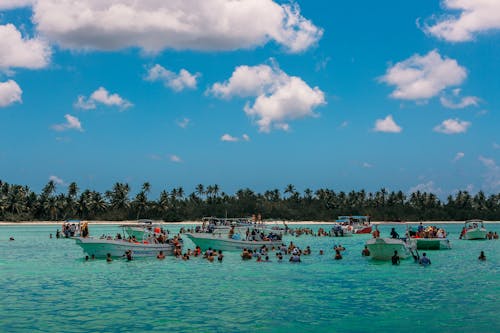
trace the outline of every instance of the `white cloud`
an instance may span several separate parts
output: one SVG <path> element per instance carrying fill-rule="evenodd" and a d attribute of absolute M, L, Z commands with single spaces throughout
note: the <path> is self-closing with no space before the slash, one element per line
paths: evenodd
<path fill-rule="evenodd" d="M 168 87 L 178 92 L 183 90 L 187 88 L 190 89 L 196 89 L 197 79 L 202 75 L 199 73 L 191 74 L 190 72 L 184 69 L 181 69 L 178 74 L 167 69 L 158 64 L 156 64 L 148 70 L 148 73 L 144 80 L 151 81 L 162 81 L 166 87 Z"/>
<path fill-rule="evenodd" d="M 460 95 L 461 89 L 457 88 L 458 89 L 453 89 L 453 96 L 456 98 L 452 98 L 445 96 L 441 96 L 440 99 L 441 104 L 445 107 L 453 109 L 458 109 L 465 108 L 469 106 L 478 106 L 480 101 L 481 100 L 477 97 L 473 96 L 465 96 L 461 98 L 460 99 Z M 457 99 L 458 97 L 458 101 L 453 101 L 453 99 Z"/>
<path fill-rule="evenodd" d="M 65 115 L 66 123 L 58 124 L 52 126 L 53 129 L 57 131 L 62 131 L 74 129 L 82 132 L 83 130 L 80 120 L 76 117 L 75 117 L 68 114 Z"/>
<path fill-rule="evenodd" d="M 312 88 L 300 78 L 295 76 L 289 76 L 274 63 L 272 65 L 242 66 L 236 67 L 229 80 L 222 83 L 216 83 L 207 91 L 217 97 L 227 99 L 234 96 L 245 97 L 257 97 L 253 103 L 247 102 L 244 108 L 246 114 L 257 119 L 257 123 L 261 132 L 269 132 L 272 128 L 284 130 L 289 130 L 288 121 L 309 117 L 317 116 L 312 110 L 325 103 L 324 93 L 317 87 Z"/>
<path fill-rule="evenodd" d="M 458 152 L 455 156 L 453 160 L 455 162 L 463 158 L 466 155 L 462 152 Z"/>
<path fill-rule="evenodd" d="M 39 38 L 28 39 L 22 37 L 21 33 L 13 24 L 8 24 L 6 25 L 0 25 L 0 70 L 7 70 L 16 67 L 20 68 L 37 69 L 45 67 L 49 64 L 51 55 L 51 50 L 48 44 Z"/>
<path fill-rule="evenodd" d="M 393 119 L 392 115 L 388 115 L 386 118 L 382 119 L 377 119 L 375 123 L 374 131 L 379 132 L 395 133 L 399 133 L 403 130 L 402 129 L 399 125 L 397 125 Z"/>
<path fill-rule="evenodd" d="M 459 85 L 466 79 L 467 75 L 466 69 L 458 65 L 456 60 L 448 58 L 443 58 L 435 49 L 424 56 L 416 54 L 409 58 L 396 64 L 388 69 L 385 75 L 378 80 L 397 87 L 390 95 L 392 98 L 408 100 L 423 100 L 431 98 L 437 95 L 447 87 Z"/>
<path fill-rule="evenodd" d="M 271 0 L 175 0 L 171 1 L 157 0 L 138 1 L 134 0 L 46 0 L 35 2 L 33 20 L 40 32 L 64 48 L 77 49 L 115 50 L 131 47 L 139 47 L 149 52 L 157 52 L 164 49 L 193 50 L 231 50 L 256 47 L 272 41 L 284 46 L 289 52 L 301 52 L 311 47 L 321 38 L 323 31 L 301 15 L 298 5 L 279 4 Z"/>
<path fill-rule="evenodd" d="M 367 162 L 363 162 L 362 165 L 363 168 L 372 168 L 373 166 L 373 165 Z"/>
<path fill-rule="evenodd" d="M 0 10 L 12 9 L 16 8 L 25 7 L 32 5 L 35 0 L 2 0 L 0 3 Z"/>
<path fill-rule="evenodd" d="M 236 137 L 232 136 L 228 134 L 224 134 L 223 136 L 222 134 L 221 141 L 230 142 L 236 142 L 240 140 Z"/>
<path fill-rule="evenodd" d="M 0 82 L 0 107 L 5 107 L 17 102 L 22 102 L 22 90 L 16 82 L 12 80 L 9 80 L 5 82 Z"/>
<path fill-rule="evenodd" d="M 187 128 L 190 123 L 190 119 L 188 118 L 183 118 L 182 120 L 178 120 L 177 123 L 178 126 L 182 128 Z"/>
<path fill-rule="evenodd" d="M 485 167 L 487 171 L 483 174 L 484 182 L 483 187 L 489 190 L 496 191 L 500 189 L 500 168 L 493 159 L 487 158 L 479 155 L 479 159 Z"/>
<path fill-rule="evenodd" d="M 174 162 L 175 163 L 181 163 L 182 161 L 182 160 L 179 156 L 175 155 L 170 155 L 169 157 L 170 161 Z"/>
<path fill-rule="evenodd" d="M 96 103 L 100 103 L 109 106 L 116 106 L 123 110 L 134 105 L 117 94 L 110 94 L 103 86 L 94 91 L 88 99 L 83 96 L 78 96 L 77 102 L 75 102 L 74 107 L 86 110 L 94 109 L 97 107 Z"/>
<path fill-rule="evenodd" d="M 497 0 L 444 0 L 442 6 L 449 10 L 461 12 L 459 16 L 449 14 L 436 19 L 435 25 L 424 25 L 423 29 L 426 33 L 450 42 L 461 42 L 473 40 L 475 34 L 485 32 L 491 30 L 496 30 L 500 29 L 500 2 Z"/>
<path fill-rule="evenodd" d="M 242 137 L 243 140 L 248 142 L 249 140 L 250 142 L 250 138 L 247 134 L 243 134 Z"/>
<path fill-rule="evenodd" d="M 64 181 L 60 178 L 54 175 L 51 175 L 49 178 L 49 180 L 54 182 L 55 183 L 59 185 L 64 185 Z"/>
<path fill-rule="evenodd" d="M 428 182 L 419 184 L 409 189 L 409 193 L 414 193 L 418 191 L 436 194 L 436 195 L 442 193 L 442 189 L 438 187 L 436 187 L 434 181 L 430 181 Z"/>
<path fill-rule="evenodd" d="M 448 120 L 444 120 L 441 124 L 434 127 L 434 131 L 441 133 L 448 134 L 452 134 L 465 133 L 467 130 L 471 125 L 471 123 L 467 121 L 462 121 L 458 119 L 446 119 Z"/>

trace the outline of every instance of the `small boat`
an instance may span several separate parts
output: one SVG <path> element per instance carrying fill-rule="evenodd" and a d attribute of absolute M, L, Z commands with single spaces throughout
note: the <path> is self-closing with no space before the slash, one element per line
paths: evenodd
<path fill-rule="evenodd" d="M 409 240 L 414 247 L 419 250 L 434 250 L 451 249 L 451 243 L 447 236 L 446 231 L 442 228 L 438 228 L 434 226 L 430 226 L 424 227 L 421 222 L 416 232 L 412 227 L 407 230 L 407 235 L 409 238 Z"/>
<path fill-rule="evenodd" d="M 391 260 L 392 256 L 396 250 L 400 259 L 405 259 L 412 255 L 412 246 L 403 239 L 391 238 L 373 238 L 368 240 L 367 240 L 365 244 L 370 251 L 370 255 L 372 259 L 381 260 Z"/>
<path fill-rule="evenodd" d="M 476 219 L 472 219 L 474 220 L 466 220 L 460 236 L 460 239 L 473 240 L 486 239 L 487 235 L 487 231 L 482 220 Z"/>
<path fill-rule="evenodd" d="M 84 252 L 91 256 L 93 255 L 97 258 L 104 258 L 109 254 L 113 257 L 123 257 L 127 251 L 131 251 L 133 257 L 146 257 L 158 255 L 161 250 L 165 256 L 173 253 L 176 247 L 181 249 L 182 245 L 182 239 L 175 237 L 172 239 L 168 239 L 166 234 L 154 232 L 157 230 L 150 231 L 146 225 L 142 233 L 142 238 L 137 239 L 134 232 L 138 230 L 131 229 L 127 229 L 127 226 L 123 225 L 124 235 L 128 235 L 128 239 L 122 238 L 119 233 L 116 238 L 101 236 L 100 238 L 90 237 L 74 237 L 76 244 L 80 246 Z M 132 232 L 128 234 L 127 230 Z"/>
<path fill-rule="evenodd" d="M 336 223 L 341 224 L 344 231 L 349 232 L 353 234 L 368 234 L 372 232 L 371 220 L 370 216 L 338 216 Z"/>
<path fill-rule="evenodd" d="M 256 238 L 256 240 L 250 239 L 245 239 L 238 233 L 236 233 L 231 236 L 227 233 L 218 232 L 206 233 L 203 232 L 199 233 L 184 233 L 192 242 L 203 250 L 210 248 L 213 249 L 227 251 L 240 251 L 244 249 L 250 249 L 254 250 L 265 246 L 269 249 L 273 247 L 277 248 L 282 245 L 281 236 L 271 233 L 268 238 Z"/>

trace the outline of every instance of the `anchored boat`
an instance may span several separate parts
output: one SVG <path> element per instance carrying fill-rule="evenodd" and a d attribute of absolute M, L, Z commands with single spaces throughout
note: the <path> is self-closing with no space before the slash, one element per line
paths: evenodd
<path fill-rule="evenodd" d="M 413 254 L 410 252 L 413 250 L 412 245 L 408 243 L 403 239 L 391 238 L 373 238 L 368 240 L 367 240 L 365 244 L 368 248 L 370 252 L 370 256 L 374 259 L 379 260 L 391 260 L 393 255 L 396 250 L 400 259 L 405 259 Z"/>
<path fill-rule="evenodd" d="M 465 221 L 464 227 L 461 232 L 460 239 L 473 240 L 486 239 L 487 233 L 487 231 L 482 220 L 476 219 L 472 219 L 474 220 L 469 220 Z"/>

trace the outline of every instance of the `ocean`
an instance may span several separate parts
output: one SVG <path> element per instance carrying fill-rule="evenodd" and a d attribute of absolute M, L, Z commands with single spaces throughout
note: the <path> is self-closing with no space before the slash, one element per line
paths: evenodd
<path fill-rule="evenodd" d="M 119 258 L 108 264 L 105 260 L 84 260 L 84 254 L 72 239 L 55 239 L 56 225 L 0 226 L 0 332 L 336 332 L 379 332 L 394 331 L 417 332 L 500 332 L 500 240 L 465 241 L 457 240 L 462 224 L 441 225 L 448 231 L 452 244 L 452 250 L 426 251 L 433 264 L 422 268 L 411 259 L 403 260 L 398 267 L 388 262 L 379 262 L 360 256 L 364 243 L 371 235 L 358 235 L 342 238 L 303 236 L 284 236 L 284 243 L 292 241 L 302 248 L 311 247 L 312 255 L 302 257 L 302 263 L 277 262 L 275 254 L 270 254 L 271 262 L 242 261 L 239 253 L 226 252 L 222 263 L 193 258 L 187 261 L 170 257 L 162 261 L 152 258 L 137 259 L 130 262 Z M 90 235 L 115 234 L 121 230 L 114 225 L 90 225 Z M 392 226 L 403 236 L 405 225 L 380 225 L 381 235 L 387 237 Z M 346 249 L 342 260 L 333 260 L 335 244 L 342 244 Z M 500 224 L 486 224 L 488 230 L 500 232 Z M 170 224 L 166 228 L 176 233 L 183 224 Z M 184 251 L 195 246 L 184 236 Z M 481 250 L 485 252 L 488 260 L 481 262 L 477 259 Z M 306 225 L 316 230 L 326 225 Z M 326 254 L 319 255 L 321 248 Z"/>

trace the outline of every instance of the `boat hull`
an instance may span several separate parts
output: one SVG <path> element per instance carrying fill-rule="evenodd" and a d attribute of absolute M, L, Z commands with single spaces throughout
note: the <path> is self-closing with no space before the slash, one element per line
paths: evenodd
<path fill-rule="evenodd" d="M 370 226 L 365 226 L 367 227 L 355 228 L 355 234 L 370 234 L 372 231 L 372 227 Z"/>
<path fill-rule="evenodd" d="M 123 257 L 126 251 L 131 250 L 133 257 L 146 257 L 157 256 L 161 250 L 166 255 L 173 254 L 174 246 L 171 244 L 154 244 L 134 243 L 123 240 L 113 240 L 75 237 L 76 244 L 82 248 L 84 252 L 91 256 L 92 254 L 97 258 L 105 258 L 108 253 L 113 257 Z"/>
<path fill-rule="evenodd" d="M 272 248 L 273 246 L 276 248 L 282 244 L 282 240 L 276 241 L 250 241 L 230 239 L 225 236 L 218 234 L 196 234 L 188 233 L 184 235 L 186 235 L 194 244 L 198 246 L 203 250 L 207 250 L 208 248 L 225 251 L 240 251 L 244 249 L 251 249 L 253 250 L 261 248 L 264 244 L 268 248 Z"/>
<path fill-rule="evenodd" d="M 445 238 L 412 238 L 411 241 L 418 250 L 434 250 L 451 249 L 451 244 L 449 240 Z"/>
<path fill-rule="evenodd" d="M 400 259 L 405 259 L 411 255 L 410 249 L 408 245 L 403 241 L 399 239 L 383 238 L 375 238 L 367 241 L 365 245 L 366 245 L 370 252 L 370 256 L 372 259 L 385 261 L 390 260 L 394 254 L 394 251 L 397 251 Z"/>
<path fill-rule="evenodd" d="M 478 229 L 473 229 L 467 230 L 467 232 L 465 234 L 464 239 L 469 240 L 479 240 L 486 239 L 487 233 L 486 229 L 482 229 L 476 228 Z"/>

